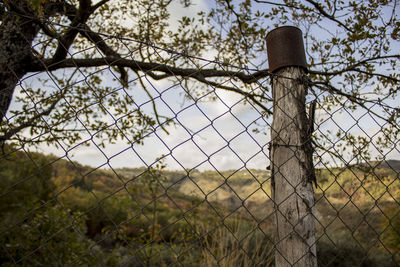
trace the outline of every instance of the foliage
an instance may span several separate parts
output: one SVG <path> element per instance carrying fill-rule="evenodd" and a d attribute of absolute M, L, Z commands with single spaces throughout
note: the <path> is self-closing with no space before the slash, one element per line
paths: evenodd
<path fill-rule="evenodd" d="M 330 243 L 332 242 L 320 241 L 317 246 L 318 250 L 318 264 L 322 266 L 342 266 L 346 267 L 357 266 L 364 266 L 369 267 L 378 266 L 393 267 L 398 265 L 394 261 L 390 260 L 390 256 L 381 257 L 381 253 L 378 253 L 373 256 L 369 256 L 365 249 L 364 249 L 356 242 L 345 238 L 334 244 Z"/>
<path fill-rule="evenodd" d="M 317 170 L 317 174 L 319 187 L 316 191 L 317 194 L 323 194 L 326 196 L 339 199 L 343 199 L 350 198 L 352 202 L 360 205 L 377 201 L 387 201 L 391 202 L 395 201 L 399 201 L 400 184 L 398 181 L 398 174 L 399 170 L 394 170 L 382 168 L 373 168 L 375 169 L 352 167 L 350 168 L 324 169 Z"/>
<path fill-rule="evenodd" d="M 44 203 L 50 200 L 53 196 L 54 185 L 51 181 L 51 168 L 48 159 L 45 155 L 38 153 L 26 153 L 18 151 L 6 157 L 2 157 L 0 161 L 0 194 L 0 213 L 6 213 L 12 211 L 25 212 L 23 211 L 35 209 Z M 13 148 L 6 148 L 7 150 L 11 150 Z"/>
<path fill-rule="evenodd" d="M 45 264 L 52 265 L 60 265 L 72 262 L 84 265 L 90 265 L 101 260 L 90 253 L 90 248 L 95 244 L 84 236 L 85 230 L 85 225 L 83 219 L 79 214 L 75 214 L 79 220 L 72 221 L 70 214 L 65 211 L 58 208 L 49 208 L 44 211 L 40 211 L 31 216 L 27 217 L 24 222 L 18 224 L 14 221 L 8 221 L 9 225 L 15 226 L 5 234 L 1 235 L 1 242 L 8 253 L 2 253 L 2 262 L 13 261 L 22 263 L 23 266 L 36 266 Z M 2 219 L 7 221 L 7 217 Z"/>
<path fill-rule="evenodd" d="M 382 221 L 382 229 L 383 227 L 384 231 L 382 234 L 382 240 L 386 248 L 391 252 L 395 253 L 399 251 L 400 249 L 400 214 L 398 208 L 399 207 L 394 206 L 392 207 L 388 207 L 385 211 L 386 217 Z M 396 257 L 400 262 L 400 257 L 399 253 L 397 253 Z"/>
<path fill-rule="evenodd" d="M 202 172 L 166 171 L 162 163 L 149 168 L 105 170 L 97 169 L 38 153 L 30 154 L 9 150 L 9 158 L 0 160 L 2 180 L 0 224 L 0 258 L 4 267 L 16 263 L 25 266 L 35 266 L 41 264 L 61 265 L 104 266 L 127 265 L 160 266 L 174 264 L 212 266 L 217 263 L 238 266 L 248 266 L 254 263 L 270 264 L 274 260 L 271 251 L 273 243 L 269 213 L 273 211 L 268 202 L 255 201 L 240 208 L 233 203 L 216 200 L 212 202 L 212 207 L 200 198 L 186 195 L 185 182 L 190 174 L 192 180 L 214 181 L 218 173 L 209 171 Z M 352 266 L 356 262 L 362 262 L 368 267 L 383 261 L 390 267 L 392 263 L 389 259 L 398 249 L 398 206 L 387 192 L 392 192 L 393 197 L 398 196 L 399 184 L 394 182 L 397 176 L 397 170 L 376 168 L 371 173 L 357 167 L 353 169 L 334 169 L 318 170 L 317 174 L 320 188 L 316 192 L 316 215 L 319 223 L 317 228 L 320 239 L 317 247 L 320 264 L 337 264 L 343 266 Z M 239 185 L 236 190 L 241 194 L 239 188 L 258 184 L 256 179 L 267 179 L 268 171 L 251 170 L 252 175 L 243 171 L 233 174 L 229 171 L 222 173 L 232 180 L 232 186 Z M 31 164 L 28 155 L 35 159 L 37 165 Z M 37 175 L 36 170 L 42 170 L 41 175 Z M 260 223 L 255 222 L 260 217 Z"/>
<path fill-rule="evenodd" d="M 86 266 L 102 265 L 117 260 L 117 254 L 112 258 L 105 256 L 95 243 L 86 237 L 86 216 L 77 210 L 72 211 L 58 204 L 53 194 L 57 187 L 51 181 L 52 174 L 51 157 L 36 153 L 28 154 L 17 150 L 7 158 L 2 158 L 0 162 L 1 169 L 0 174 L 1 178 L 0 241 L 1 246 L 0 261 L 3 266 L 10 266 L 16 263 L 22 266 L 56 265 L 75 264 Z"/>

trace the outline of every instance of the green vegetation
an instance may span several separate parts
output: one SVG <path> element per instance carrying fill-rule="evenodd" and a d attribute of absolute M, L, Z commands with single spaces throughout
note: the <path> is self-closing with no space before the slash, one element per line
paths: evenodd
<path fill-rule="evenodd" d="M 9 152 L 9 157 L 0 159 L 0 266 L 29 266 L 50 265 L 55 266 L 67 264 L 74 266 L 114 266 L 120 264 L 131 266 L 167 266 L 179 262 L 186 266 L 214 266 L 218 263 L 222 266 L 269 266 L 273 264 L 273 207 L 270 200 L 269 171 L 248 170 L 216 172 L 212 171 L 168 171 L 162 163 L 146 168 L 105 170 L 98 169 L 39 153 Z M 400 186 L 398 170 L 383 168 L 369 169 L 355 166 L 347 169 L 331 169 L 317 170 L 319 187 L 316 191 L 316 217 L 319 264 L 323 266 L 395 266 L 400 260 L 400 221 L 399 206 Z"/>

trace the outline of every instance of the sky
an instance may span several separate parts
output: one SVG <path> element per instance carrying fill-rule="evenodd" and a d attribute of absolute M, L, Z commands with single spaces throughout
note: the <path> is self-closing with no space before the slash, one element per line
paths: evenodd
<path fill-rule="evenodd" d="M 97 145 L 96 140 L 91 141 L 90 147 L 80 145 L 67 152 L 62 149 L 43 145 L 37 150 L 46 153 L 50 153 L 76 161 L 82 164 L 97 167 L 111 168 L 150 166 L 159 158 L 166 155 L 164 161 L 169 169 L 229 170 L 245 168 L 265 169 L 269 164 L 268 154 L 269 130 L 270 120 L 266 120 L 261 116 L 259 111 L 250 104 L 244 104 L 243 97 L 224 91 L 219 90 L 215 91 L 216 101 L 209 101 L 206 96 L 196 103 L 192 100 L 183 98 L 184 89 L 179 85 L 164 80 L 157 82 L 153 81 L 147 84 L 152 90 L 153 96 L 157 97 L 159 113 L 176 118 L 177 125 L 168 128 L 169 135 L 159 128 L 144 140 L 144 145 L 130 144 L 123 140 L 102 148 Z M 380 129 L 380 125 L 372 119 L 363 110 L 351 113 L 345 112 L 337 113 L 327 121 L 321 124 L 319 130 L 324 131 L 330 129 L 334 131 L 339 127 L 373 138 Z M 183 9 L 176 1 L 172 4 L 170 21 L 171 27 L 177 27 L 177 22 L 183 14 L 187 16 L 196 16 L 198 11 L 209 9 L 210 1 L 196 0 L 191 8 Z M 145 103 L 148 99 L 144 91 L 134 87 L 134 97 L 139 105 Z M 387 153 L 387 158 L 400 159 L 399 143 L 397 147 Z M 24 80 L 26 84 L 37 84 L 37 76 Z M 257 133 L 251 131 L 257 126 L 252 122 L 257 122 L 261 127 L 261 132 Z M 323 119 L 326 114 L 319 112 L 316 119 Z M 211 51 L 205 58 L 212 60 L 214 55 Z M 142 107 L 150 112 L 150 103 Z M 109 76 L 110 84 L 112 79 L 111 74 L 104 74 Z M 11 108 L 18 108 L 14 102 Z M 17 90 L 16 95 L 24 93 Z"/>
<path fill-rule="evenodd" d="M 156 82 L 152 81 L 153 89 L 152 94 L 156 97 L 161 96 L 162 101 L 158 98 L 157 105 L 159 114 L 175 117 L 177 124 L 167 128 L 169 135 L 159 128 L 145 139 L 143 145 L 131 145 L 124 141 L 119 141 L 115 144 L 109 144 L 104 149 L 97 146 L 95 141 L 88 147 L 82 145 L 74 148 L 68 152 L 68 157 L 85 165 L 111 167 L 115 168 L 124 167 L 137 167 L 150 165 L 158 158 L 167 155 L 165 162 L 168 169 L 190 169 L 195 168 L 201 170 L 217 169 L 221 170 L 238 169 L 245 166 L 249 168 L 264 169 L 269 165 L 267 145 L 269 137 L 263 133 L 256 134 L 252 131 L 255 127 L 254 122 L 265 126 L 267 124 L 256 108 L 249 104 L 243 104 L 243 97 L 222 91 L 215 91 L 216 101 L 211 101 L 205 98 L 197 102 L 181 97 L 185 90 L 179 85 L 173 86 L 167 81 Z M 142 105 L 149 100 L 144 92 L 137 88 L 133 88 L 136 103 L 144 110 L 151 111 L 150 104 Z M 43 146 L 38 151 L 54 154 L 61 157 L 65 155 L 65 151 L 53 147 Z"/>

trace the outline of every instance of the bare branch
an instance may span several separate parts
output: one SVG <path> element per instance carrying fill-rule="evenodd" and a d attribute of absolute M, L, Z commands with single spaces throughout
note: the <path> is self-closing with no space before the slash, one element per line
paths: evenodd
<path fill-rule="evenodd" d="M 154 111 L 156 120 L 158 124 L 164 132 L 168 135 L 169 135 L 169 133 L 161 122 L 160 120 L 160 116 L 157 110 L 157 107 L 155 101 L 153 97 L 148 90 L 143 81 L 141 76 L 136 72 L 138 78 L 141 85 L 143 89 L 146 93 L 150 99 L 152 103 L 153 111 Z"/>
<path fill-rule="evenodd" d="M 277 6 L 286 7 L 298 9 L 302 9 L 293 5 L 281 3 L 278 3 L 269 1 L 259 0 L 255 0 L 255 2 L 260 3 L 268 4 Z"/>
<path fill-rule="evenodd" d="M 313 5 L 320 13 L 320 14 L 329 19 L 332 21 L 336 22 L 339 25 L 348 31 L 352 33 L 354 33 L 355 32 L 343 23 L 334 17 L 334 16 L 327 13 L 320 4 L 312 0 L 307 0 L 305 1 Z"/>
<path fill-rule="evenodd" d="M 199 75 L 196 75 L 192 77 L 203 83 L 213 86 L 213 87 L 223 89 L 228 91 L 232 91 L 236 93 L 240 94 L 250 99 L 265 112 L 270 115 L 272 115 L 272 111 L 266 107 L 260 102 L 256 99 L 256 97 L 260 97 L 263 98 L 261 96 L 252 94 L 239 89 L 233 87 L 225 86 L 221 84 L 215 82 L 209 81 Z"/>
<path fill-rule="evenodd" d="M 269 70 L 262 70 L 249 74 L 239 71 L 230 71 L 211 69 L 178 68 L 159 63 L 152 63 L 111 56 L 112 57 L 108 57 L 84 59 L 77 59 L 69 58 L 56 63 L 54 63 L 52 59 L 45 59 L 41 60 L 41 64 L 31 64 L 29 71 L 33 72 L 38 71 L 49 71 L 64 68 L 89 67 L 112 66 L 117 66 L 128 67 L 133 70 L 146 72 L 162 72 L 171 76 L 176 75 L 189 78 L 193 76 L 200 75 L 205 78 L 212 77 L 225 77 L 227 76 L 234 77 L 242 81 L 243 83 L 250 84 L 255 82 L 262 78 L 270 76 Z"/>
<path fill-rule="evenodd" d="M 309 82 L 309 85 L 311 85 L 315 86 L 321 90 L 323 91 L 327 91 L 335 95 L 339 95 L 344 97 L 349 100 L 349 101 L 358 105 L 372 114 L 378 118 L 383 120 L 395 127 L 398 128 L 394 121 L 379 114 L 369 108 L 364 104 L 369 103 L 378 103 L 378 101 L 369 99 L 364 99 L 351 94 L 348 94 L 336 88 L 330 84 L 326 82 Z M 380 105 L 385 107 L 388 108 L 392 108 L 385 105 L 381 104 Z"/>
<path fill-rule="evenodd" d="M 328 76 L 333 76 L 342 74 L 346 72 L 356 71 L 357 72 L 361 72 L 370 75 L 376 75 L 391 80 L 395 82 L 400 82 L 400 80 L 393 77 L 381 74 L 374 73 L 370 73 L 365 71 L 360 70 L 358 67 L 375 60 L 392 59 L 400 59 L 400 54 L 392 54 L 394 55 L 379 56 L 373 57 L 358 61 L 356 64 L 349 65 L 349 66 L 340 70 L 334 71 L 325 71 L 309 70 L 309 73 L 312 74 Z"/>

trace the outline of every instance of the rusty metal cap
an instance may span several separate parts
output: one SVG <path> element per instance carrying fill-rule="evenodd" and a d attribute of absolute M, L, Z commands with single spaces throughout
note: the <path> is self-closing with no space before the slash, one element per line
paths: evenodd
<path fill-rule="evenodd" d="M 302 35 L 302 31 L 296 27 L 290 26 L 284 26 L 275 29 L 269 32 L 266 37 L 267 52 L 268 56 L 269 66 L 269 71 L 274 72 L 278 70 L 283 67 L 292 66 L 297 66 L 305 68 L 307 71 L 307 65 Z"/>

